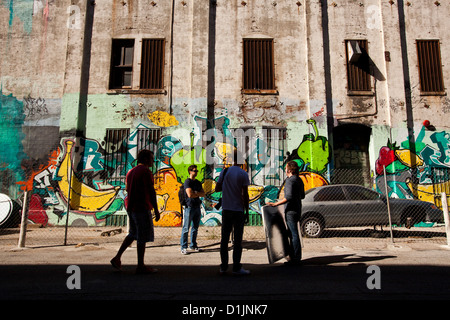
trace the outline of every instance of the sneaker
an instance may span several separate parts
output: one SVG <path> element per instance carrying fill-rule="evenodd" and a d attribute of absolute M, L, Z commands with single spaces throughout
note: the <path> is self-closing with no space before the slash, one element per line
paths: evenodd
<path fill-rule="evenodd" d="M 194 248 L 189 248 L 192 250 L 196 252 L 202 252 L 203 250 L 197 247 L 192 247 Z"/>
<path fill-rule="evenodd" d="M 226 270 L 222 269 L 222 266 L 220 269 L 220 275 L 224 275 L 226 272 Z"/>
<path fill-rule="evenodd" d="M 250 271 L 243 268 L 241 268 L 241 269 L 237 271 L 233 271 L 233 274 L 236 275 L 249 275 L 250 273 Z"/>
<path fill-rule="evenodd" d="M 182 249 L 181 250 L 181 254 L 186 255 L 188 254 L 187 250 L 184 248 Z"/>

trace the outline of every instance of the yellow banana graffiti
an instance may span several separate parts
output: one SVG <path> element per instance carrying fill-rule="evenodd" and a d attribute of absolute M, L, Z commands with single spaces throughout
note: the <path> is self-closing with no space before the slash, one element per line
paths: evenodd
<path fill-rule="evenodd" d="M 264 192 L 264 188 L 263 186 L 251 185 L 248 188 L 249 197 L 249 201 L 250 203 L 255 201 L 259 199 Z"/>
<path fill-rule="evenodd" d="M 66 152 L 58 171 L 57 176 L 59 179 L 58 183 L 61 194 L 66 201 L 69 199 L 69 189 L 70 191 L 70 209 L 85 212 L 94 212 L 106 210 L 115 198 L 121 187 L 116 187 L 104 190 L 97 190 L 81 182 L 75 175 L 73 171 L 71 157 L 74 141 L 66 141 Z"/>
<path fill-rule="evenodd" d="M 415 168 L 416 167 L 421 166 L 425 163 L 424 162 L 419 156 L 412 152 L 408 149 L 398 149 L 400 150 L 395 150 L 395 154 L 402 164 L 403 164 L 411 168 Z"/>

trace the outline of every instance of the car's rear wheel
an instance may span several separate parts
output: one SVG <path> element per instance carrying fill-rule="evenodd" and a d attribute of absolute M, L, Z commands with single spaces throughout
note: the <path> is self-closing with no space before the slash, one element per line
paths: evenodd
<path fill-rule="evenodd" d="M 303 235 L 310 238 L 318 238 L 322 235 L 324 227 L 321 219 L 317 217 L 313 216 L 307 218 L 302 222 L 301 227 Z"/>

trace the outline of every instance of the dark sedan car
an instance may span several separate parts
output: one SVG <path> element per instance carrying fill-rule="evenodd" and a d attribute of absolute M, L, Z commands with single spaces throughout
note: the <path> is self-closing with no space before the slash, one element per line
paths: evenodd
<path fill-rule="evenodd" d="M 359 185 L 330 185 L 311 189 L 306 192 L 305 198 L 302 202 L 302 211 L 301 226 L 302 234 L 308 237 L 320 237 L 325 228 L 364 226 L 389 225 L 389 215 L 386 197 L 372 190 Z M 389 198 L 389 203 L 391 223 L 397 225 L 412 225 L 421 221 L 434 222 L 444 222 L 443 212 L 437 208 L 434 204 L 417 200 L 397 199 Z"/>

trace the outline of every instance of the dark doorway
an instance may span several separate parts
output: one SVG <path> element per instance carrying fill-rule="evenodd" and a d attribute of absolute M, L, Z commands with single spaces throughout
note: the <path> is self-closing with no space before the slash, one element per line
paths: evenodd
<path fill-rule="evenodd" d="M 334 167 L 331 171 L 330 177 L 333 184 L 338 184 L 349 183 L 361 185 L 368 187 L 372 187 L 372 179 L 370 174 L 369 147 L 371 132 L 371 128 L 360 124 L 345 124 L 333 128 L 333 143 Z"/>

